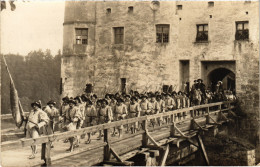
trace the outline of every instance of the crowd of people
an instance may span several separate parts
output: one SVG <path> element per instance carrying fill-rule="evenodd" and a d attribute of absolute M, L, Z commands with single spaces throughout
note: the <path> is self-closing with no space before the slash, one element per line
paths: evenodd
<path fill-rule="evenodd" d="M 190 90 L 186 91 L 158 92 L 160 91 L 140 93 L 132 90 L 128 94 L 124 93 L 107 94 L 102 98 L 98 98 L 96 94 L 90 93 L 84 93 L 80 96 L 72 97 L 67 96 L 62 98 L 62 103 L 60 109 L 55 108 L 56 102 L 52 101 L 52 100 L 48 102 L 46 106 L 42 107 L 41 103 L 37 101 L 31 104 L 33 109 L 29 114 L 26 127 L 27 131 L 26 135 L 33 138 L 38 137 L 42 133 L 49 134 L 53 134 L 55 130 L 55 126 L 57 123 L 60 131 L 69 131 L 99 124 L 109 123 L 115 121 L 143 116 L 156 114 L 203 104 L 226 100 L 235 100 L 235 95 L 230 91 L 224 91 L 220 80 L 217 84 L 214 92 L 207 90 L 203 80 L 199 79 L 195 80 Z M 140 130 L 141 124 L 137 122 L 124 126 L 120 126 L 113 129 L 111 135 L 116 136 L 114 135 L 122 136 L 124 129 L 128 133 L 136 133 L 136 131 Z M 67 151 L 73 151 L 74 148 L 79 146 L 80 140 L 81 138 L 85 138 L 85 136 L 79 136 L 75 137 L 71 137 L 63 142 L 70 142 L 70 147 Z M 165 116 L 150 121 L 149 126 L 161 125 L 169 123 L 170 119 L 169 117 Z M 35 157 L 37 150 L 36 146 L 32 146 L 32 154 L 29 158 L 31 159 Z M 179 118 L 184 118 L 188 115 L 186 111 L 175 116 Z M 86 144 L 90 143 L 92 134 L 88 133 Z M 101 130 L 99 132 L 98 139 L 101 139 L 103 135 Z M 39 131 L 44 128 L 43 132 Z"/>

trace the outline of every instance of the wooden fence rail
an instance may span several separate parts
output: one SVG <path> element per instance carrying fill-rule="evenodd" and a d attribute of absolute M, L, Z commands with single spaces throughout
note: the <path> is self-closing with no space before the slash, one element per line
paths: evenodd
<path fill-rule="evenodd" d="M 38 138 L 32 139 L 28 139 L 24 138 L 17 141 L 10 141 L 2 143 L 1 146 L 2 151 L 6 150 L 15 149 L 18 147 L 26 147 L 28 146 L 42 144 L 41 159 L 45 161 L 45 165 L 50 165 L 51 163 L 50 150 L 51 152 L 51 145 L 50 143 L 54 141 L 85 134 L 99 131 L 99 130 L 103 131 L 104 135 L 104 144 L 105 142 L 104 151 L 104 161 L 109 161 L 112 154 L 116 158 L 118 162 L 122 161 L 117 153 L 113 149 L 110 145 L 121 140 L 125 140 L 130 138 L 134 136 L 142 134 L 142 146 L 144 147 L 148 146 L 148 139 L 153 143 L 153 145 L 158 146 L 155 140 L 150 136 L 149 132 L 148 121 L 164 117 L 168 117 L 171 121 L 165 126 L 170 126 L 170 133 L 172 137 L 176 136 L 177 134 L 183 137 L 188 139 L 189 137 L 184 134 L 181 130 L 176 127 L 176 123 L 183 121 L 184 118 L 180 119 L 177 115 L 180 113 L 186 112 L 188 116 L 186 116 L 185 121 L 191 121 L 193 126 L 193 127 L 197 127 L 201 130 L 206 130 L 198 124 L 195 120 L 197 116 L 194 112 L 199 110 L 203 114 L 199 117 L 206 116 L 207 123 L 220 124 L 213 119 L 211 119 L 211 114 L 219 114 L 219 118 L 221 118 L 227 121 L 229 120 L 222 112 L 226 111 L 231 112 L 231 110 L 235 108 L 235 106 L 232 106 L 233 101 L 226 101 L 220 102 L 207 104 L 180 109 L 157 114 L 144 116 L 108 123 L 98 125 L 75 130 L 66 132 L 56 133 L 52 135 L 42 136 Z M 142 123 L 142 129 L 136 133 L 127 135 L 121 138 L 112 141 L 110 134 L 110 129 L 117 127 L 121 125 L 127 125 L 137 122 Z M 213 110 L 215 111 L 210 111 L 210 108 L 217 108 Z"/>

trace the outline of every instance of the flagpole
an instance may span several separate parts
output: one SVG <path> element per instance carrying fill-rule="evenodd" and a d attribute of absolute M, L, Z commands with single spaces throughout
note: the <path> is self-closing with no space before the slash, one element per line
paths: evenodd
<path fill-rule="evenodd" d="M 3 59 L 8 73 L 11 81 L 14 86 L 14 83 L 10 72 L 8 66 L 6 62 L 5 56 L 3 54 Z M 21 109 L 21 115 L 24 116 L 24 112 L 19 98 L 18 96 L 18 102 Z M 15 87 L 15 89 L 16 89 L 16 88 Z"/>
<path fill-rule="evenodd" d="M 13 84 L 13 80 L 8 67 L 6 61 L 5 56 L 3 54 L 3 59 L 8 73 L 11 81 Z"/>

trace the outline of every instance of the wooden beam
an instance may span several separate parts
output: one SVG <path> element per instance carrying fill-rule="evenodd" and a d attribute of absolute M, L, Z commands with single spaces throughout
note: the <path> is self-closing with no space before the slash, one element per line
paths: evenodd
<path fill-rule="evenodd" d="M 110 150 L 112 154 L 117 160 L 117 161 L 122 163 L 123 161 L 120 157 L 111 146 L 110 149 Z"/>
<path fill-rule="evenodd" d="M 134 164 L 134 162 L 132 161 L 125 161 L 121 162 L 115 161 L 104 161 L 103 164 L 109 164 L 115 166 L 133 166 Z"/>
<path fill-rule="evenodd" d="M 221 125 L 221 124 L 217 122 L 209 115 L 208 114 L 208 118 L 213 121 L 213 123 L 217 125 Z"/>
<path fill-rule="evenodd" d="M 208 129 L 204 128 L 194 119 L 192 120 L 193 126 L 194 124 L 199 127 L 199 129 L 204 131 L 208 131 Z"/>
<path fill-rule="evenodd" d="M 185 138 L 189 138 L 189 136 L 186 136 L 179 128 L 178 129 L 176 125 L 175 127 L 176 131 L 183 137 Z"/>
<path fill-rule="evenodd" d="M 159 146 L 157 142 L 155 141 L 148 131 L 146 131 L 146 134 L 148 138 L 155 146 Z"/>
<path fill-rule="evenodd" d="M 165 165 L 169 151 L 169 143 L 166 147 L 166 149 L 163 156 L 161 161 L 160 166 L 165 166 Z"/>
<path fill-rule="evenodd" d="M 200 136 L 201 135 L 196 136 L 198 137 L 198 143 L 201 150 L 203 154 L 203 158 L 205 159 L 207 166 L 209 166 L 209 162 L 207 154 L 202 140 Z"/>

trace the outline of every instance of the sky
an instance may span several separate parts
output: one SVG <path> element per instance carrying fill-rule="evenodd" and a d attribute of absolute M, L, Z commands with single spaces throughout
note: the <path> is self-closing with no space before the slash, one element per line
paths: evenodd
<path fill-rule="evenodd" d="M 11 12 L 9 3 L 7 3 L 7 9 L 1 11 L 1 53 L 6 54 L 11 53 L 16 54 L 27 55 L 30 51 L 42 49 L 44 51 L 49 48 L 54 56 L 60 48 L 62 51 L 63 37 L 63 29 L 64 13 L 65 1 L 33 1 L 27 2 L 17 1 L 15 2 L 16 8 L 13 12 L 12 10 Z"/>

